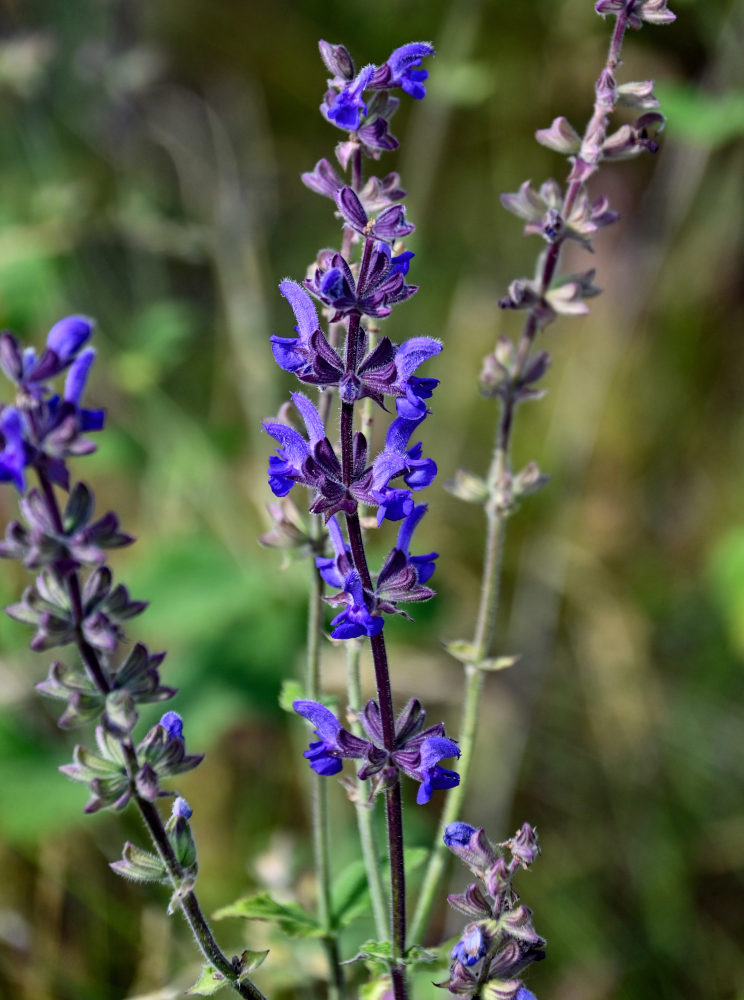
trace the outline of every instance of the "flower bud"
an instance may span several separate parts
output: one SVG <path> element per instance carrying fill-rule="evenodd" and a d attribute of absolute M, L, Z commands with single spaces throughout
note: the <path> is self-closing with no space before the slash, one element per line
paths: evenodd
<path fill-rule="evenodd" d="M 330 73 L 347 81 L 353 80 L 355 74 L 353 61 L 347 48 L 341 44 L 334 45 L 321 39 L 318 44 L 321 57 L 326 67 Z"/>
<path fill-rule="evenodd" d="M 481 873 L 497 860 L 497 855 L 487 838 L 483 828 L 475 828 L 463 822 L 455 822 L 446 827 L 443 838 L 445 845 L 476 873 Z"/>
<path fill-rule="evenodd" d="M 577 153 L 580 149 L 581 141 L 579 136 L 564 116 L 554 118 L 550 128 L 536 130 L 535 137 L 540 144 L 560 153 L 569 154 Z"/>

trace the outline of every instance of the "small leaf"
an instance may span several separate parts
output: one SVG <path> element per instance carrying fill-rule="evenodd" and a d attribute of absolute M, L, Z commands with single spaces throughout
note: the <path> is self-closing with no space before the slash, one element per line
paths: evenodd
<path fill-rule="evenodd" d="M 416 966 L 433 964 L 438 961 L 439 956 L 437 951 L 430 950 L 418 945 L 413 945 L 406 951 L 405 958 L 405 964 L 412 968 Z"/>
<path fill-rule="evenodd" d="M 122 854 L 122 860 L 111 863 L 110 867 L 119 875 L 140 882 L 160 882 L 167 878 L 167 873 L 159 857 L 138 847 L 128 841 L 124 846 Z"/>
<path fill-rule="evenodd" d="M 265 920 L 277 924 L 289 937 L 322 937 L 324 932 L 315 918 L 296 902 L 280 903 L 273 899 L 267 891 L 239 900 L 220 909 L 214 915 L 214 919 L 222 919 L 226 917 L 241 917 L 247 919 Z"/>
<path fill-rule="evenodd" d="M 224 975 L 211 965 L 207 964 L 202 967 L 200 978 L 186 993 L 190 995 L 196 995 L 209 996 L 215 994 L 226 985 L 230 982 Z"/>
<path fill-rule="evenodd" d="M 341 963 L 342 965 L 346 965 L 364 961 L 370 963 L 374 967 L 380 967 L 383 971 L 389 967 L 392 957 L 392 946 L 390 942 L 384 941 L 377 941 L 370 939 L 362 944 L 356 956 Z"/>
<path fill-rule="evenodd" d="M 175 889 L 170 898 L 167 910 L 169 916 L 173 915 L 180 906 L 184 898 L 192 892 L 195 884 L 196 876 L 195 868 L 184 873 L 184 878 L 181 884 Z"/>
<path fill-rule="evenodd" d="M 279 697 L 279 705 L 281 709 L 289 713 L 293 713 L 293 709 L 292 705 L 295 700 L 304 700 L 306 697 L 303 686 L 297 681 L 292 679 L 283 679 Z"/>
<path fill-rule="evenodd" d="M 458 469 L 453 480 L 449 481 L 444 484 L 446 490 L 458 498 L 466 502 L 478 504 L 483 504 L 487 501 L 489 494 L 488 484 L 483 478 L 463 469 Z"/>
<path fill-rule="evenodd" d="M 495 657 L 486 659 L 477 664 L 479 670 L 493 672 L 507 669 L 515 665 L 522 656 L 518 654 L 516 655 Z"/>
<path fill-rule="evenodd" d="M 443 642 L 443 646 L 448 653 L 460 662 L 464 664 L 472 664 L 475 659 L 475 651 L 472 643 L 466 640 L 453 640 L 448 642 Z"/>
<path fill-rule="evenodd" d="M 241 982 L 247 978 L 248 974 L 254 972 L 264 961 L 269 953 L 268 949 L 261 951 L 254 951 L 247 949 L 242 952 L 240 959 L 240 970 L 237 982 Z"/>

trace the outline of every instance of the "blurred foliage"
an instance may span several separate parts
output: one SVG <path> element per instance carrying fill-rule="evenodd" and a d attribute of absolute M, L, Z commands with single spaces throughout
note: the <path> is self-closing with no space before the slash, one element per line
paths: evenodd
<path fill-rule="evenodd" d="M 498 333 L 516 334 L 519 317 L 498 314 L 495 303 L 512 277 L 531 272 L 537 247 L 499 207 L 498 193 L 565 169 L 531 138 L 558 113 L 583 123 L 609 31 L 586 0 L 408 0 L 345 0 L 275 0 L 271 5 L 209 0 L 5 0 L 0 9 L 0 310 L 2 324 L 39 343 L 58 316 L 77 310 L 97 316 L 100 360 L 92 389 L 110 413 L 98 454 L 77 466 L 105 508 L 114 506 L 141 541 L 115 557 L 115 571 L 151 608 L 131 634 L 169 652 L 163 680 L 177 685 L 190 748 L 210 753 L 179 789 L 193 802 L 206 910 L 259 891 L 312 904 L 302 731 L 278 709 L 279 686 L 301 663 L 307 570 L 256 546 L 269 496 L 264 473 L 270 443 L 258 428 L 291 388 L 272 363 L 267 336 L 289 330 L 290 316 L 275 286 L 284 275 L 301 276 L 318 248 L 338 237 L 328 204 L 302 188 L 298 175 L 331 150 L 337 135 L 316 113 L 325 82 L 316 39 L 346 42 L 360 62 L 382 61 L 395 46 L 420 37 L 437 45 L 427 102 L 402 108 L 394 128 L 403 146 L 384 166 L 401 171 L 409 196 L 419 295 L 395 313 L 386 329 L 394 339 L 420 332 L 443 337 L 446 353 L 424 441 L 446 481 L 459 466 L 483 471 L 496 415 L 476 391 L 476 372 Z M 500 840 L 527 818 L 540 828 L 544 855 L 522 888 L 550 950 L 529 981 L 542 1000 L 727 1000 L 744 998 L 744 807 L 742 803 L 744 614 L 744 355 L 741 349 L 744 164 L 741 0 L 671 0 L 678 22 L 628 37 L 623 79 L 656 77 L 668 124 L 659 158 L 606 169 L 598 181 L 624 219 L 597 242 L 597 277 L 605 292 L 586 319 L 552 327 L 545 344 L 554 356 L 547 399 L 519 412 L 515 463 L 536 459 L 553 480 L 510 524 L 499 654 L 523 653 L 515 669 L 489 678 L 468 816 Z M 142 839 L 134 817 L 82 817 L 82 791 L 54 773 L 73 745 L 31 689 L 48 665 L 29 653 L 22 627 L 0 619 L 0 993 L 21 1000 L 113 1000 L 177 996 L 197 978 L 199 964 L 182 923 L 167 917 L 161 892 L 124 885 L 107 868 L 125 836 Z M 437 641 L 468 634 L 477 595 L 482 525 L 439 485 L 431 488 L 425 543 L 440 552 L 437 601 L 421 609 L 416 625 L 389 623 L 399 700 L 426 689 L 427 708 L 456 734 L 457 667 Z M 276 999 L 322 995 L 323 956 L 314 941 L 290 942 L 261 924 L 226 921 L 218 928 L 227 949 L 272 949 L 256 978 Z M 357 863 L 349 810 L 340 791 L 333 799 L 334 849 L 339 870 Z M 426 844 L 437 812 L 409 807 L 409 844 Z M 0 598 L 14 601 L 25 575 L 8 563 L 0 576 Z M 373 928 L 361 919 L 344 931 L 343 952 L 351 956 Z M 341 694 L 343 671 L 338 652 L 327 647 L 327 688 Z M 416 977 L 415 998 L 434 997 L 440 969 L 422 970 Z M 441 909 L 430 942 L 453 937 L 459 925 Z M 2 490 L 0 514 L 12 517 L 14 499 Z"/>

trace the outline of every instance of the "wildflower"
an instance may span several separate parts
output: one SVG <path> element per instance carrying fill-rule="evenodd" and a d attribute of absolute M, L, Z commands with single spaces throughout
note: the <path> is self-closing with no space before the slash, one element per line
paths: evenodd
<path fill-rule="evenodd" d="M 360 716 L 360 721 L 370 739 L 364 740 L 348 732 L 330 710 L 316 702 L 299 700 L 293 703 L 294 710 L 313 723 L 318 741 L 310 744 L 304 755 L 310 762 L 311 768 L 321 775 L 333 775 L 341 770 L 344 757 L 364 760 L 358 776 L 363 779 L 377 775 L 388 776 L 391 768 L 401 771 L 421 783 L 417 798 L 418 805 L 428 802 L 434 790 L 451 788 L 459 782 L 459 774 L 440 767 L 438 761 L 452 757 L 458 757 L 460 753 L 457 743 L 444 737 L 444 727 L 439 724 L 423 730 L 426 714 L 418 699 L 411 699 L 396 722 L 394 749 L 390 753 L 385 749 L 378 705 L 372 701 L 368 702 Z"/>
<path fill-rule="evenodd" d="M 415 99 L 423 99 L 427 93 L 423 82 L 428 78 L 428 71 L 417 69 L 423 58 L 434 54 L 434 47 L 428 42 L 412 42 L 395 49 L 384 64 L 376 70 L 369 84 L 370 89 L 387 89 L 399 87 Z"/>
<path fill-rule="evenodd" d="M 608 14 L 625 15 L 628 20 L 628 26 L 636 30 L 641 29 L 643 21 L 655 24 L 665 24 L 672 23 L 677 16 L 667 9 L 667 0 L 634 0 L 630 3 L 626 0 L 599 0 L 595 5 L 595 11 L 602 16 Z"/>
<path fill-rule="evenodd" d="M 169 739 L 183 739 L 183 722 L 181 716 L 177 713 L 173 711 L 169 711 L 161 717 L 160 724 L 166 732 Z"/>
<path fill-rule="evenodd" d="M 462 936 L 451 951 L 451 958 L 456 960 L 467 966 L 474 966 L 485 955 L 487 948 L 487 942 L 478 924 L 471 924 L 466 927 Z"/>
<path fill-rule="evenodd" d="M 187 820 L 191 818 L 193 811 L 188 802 L 182 797 L 178 796 L 174 801 L 171 814 L 174 819 L 181 818 Z"/>
<path fill-rule="evenodd" d="M 391 313 L 393 305 L 409 298 L 418 290 L 417 286 L 405 284 L 404 276 L 408 270 L 410 259 L 415 255 L 411 252 L 406 252 L 394 257 L 386 243 L 377 240 L 374 246 L 362 286 L 358 288 L 347 261 L 340 253 L 322 252 L 314 276 L 304 282 L 305 287 L 326 305 L 336 311 L 330 321 L 335 322 L 343 316 L 355 312 L 382 319 Z"/>
<path fill-rule="evenodd" d="M 329 709 L 317 702 L 309 700 L 295 700 L 293 704 L 293 709 L 313 724 L 318 741 L 310 743 L 308 750 L 302 755 L 309 760 L 311 768 L 317 773 L 324 776 L 331 776 L 341 771 L 344 758 L 363 758 L 369 754 L 373 748 L 369 742 L 356 737 L 343 728 L 337 718 Z M 339 740 L 343 733 L 343 745 Z"/>
<path fill-rule="evenodd" d="M 404 206 L 394 205 L 385 209 L 376 217 L 369 218 L 359 198 L 351 187 L 345 186 L 336 192 L 335 198 L 337 206 L 346 223 L 362 236 L 392 243 L 407 236 L 415 230 L 415 226 L 406 221 Z"/>
<path fill-rule="evenodd" d="M 0 454 L 0 481 L 12 481 L 20 493 L 25 492 L 25 479 L 24 470 L 29 462 L 29 451 L 25 443 L 23 429 L 23 419 L 20 412 L 13 406 L 5 406 L 0 414 L 0 429 L 5 444 Z"/>
<path fill-rule="evenodd" d="M 326 99 L 320 107 L 321 112 L 326 119 L 338 127 L 347 130 L 355 130 L 359 128 L 361 116 L 367 116 L 367 106 L 363 99 L 362 95 L 376 69 L 372 64 L 363 68 L 353 80 L 346 84 L 342 90 L 336 94 L 330 91 L 326 94 Z"/>
<path fill-rule="evenodd" d="M 384 622 L 380 615 L 372 613 L 374 606 L 374 596 L 366 594 L 358 572 L 353 568 L 344 580 L 342 600 L 346 602 L 344 610 L 334 617 L 331 622 L 332 629 L 331 636 L 335 639 L 347 639 L 377 635 L 383 630 Z"/>

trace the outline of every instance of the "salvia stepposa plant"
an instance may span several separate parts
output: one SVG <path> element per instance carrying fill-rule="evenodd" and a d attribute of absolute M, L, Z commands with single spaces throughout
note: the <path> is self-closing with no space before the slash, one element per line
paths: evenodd
<path fill-rule="evenodd" d="M 463 668 L 461 719 L 455 735 L 427 718 L 424 694 L 396 706 L 394 664 L 389 660 L 384 627 L 392 615 L 410 619 L 409 606 L 432 598 L 437 555 L 426 535 L 424 491 L 439 473 L 426 442 L 426 419 L 441 392 L 436 361 L 446 345 L 426 333 L 396 343 L 384 334 L 384 319 L 419 291 L 407 238 L 413 231 L 399 174 L 377 170 L 380 160 L 399 146 L 390 124 L 401 100 L 423 100 L 435 47 L 425 40 L 402 44 L 382 63 L 357 67 L 343 44 L 319 42 L 329 81 L 319 111 L 336 133 L 335 153 L 301 175 L 306 187 L 327 200 L 338 245 L 321 249 L 302 279 L 285 278 L 278 287 L 289 308 L 286 331 L 268 338 L 275 362 L 297 381 L 289 402 L 263 426 L 276 447 L 268 462 L 272 526 L 260 541 L 309 556 L 312 579 L 305 674 L 291 707 L 313 730 L 304 756 L 313 774 L 312 818 L 318 904 L 314 914 L 262 894 L 239 900 L 221 913 L 278 922 L 285 932 L 319 938 L 327 958 L 327 993 L 337 1000 L 358 990 L 355 961 L 372 972 L 364 996 L 400 1000 L 409 996 L 409 970 L 438 958 L 423 942 L 450 851 L 464 863 L 475 880 L 447 902 L 468 920 L 451 949 L 449 975 L 436 987 L 479 1000 L 535 1000 L 524 979 L 547 948 L 513 882 L 540 854 L 537 832 L 528 822 L 501 843 L 461 818 L 485 675 L 516 662 L 492 653 L 506 524 L 521 502 L 548 481 L 533 461 L 514 472 L 510 447 L 518 405 L 540 398 L 550 358 L 539 342 L 542 331 L 559 318 L 587 314 L 587 301 L 599 293 L 593 268 L 569 274 L 561 270 L 562 247 L 569 239 L 589 252 L 600 230 L 619 219 L 594 177 L 603 163 L 656 152 L 663 123 L 651 81 L 620 81 L 621 51 L 626 32 L 675 20 L 664 0 L 598 0 L 595 12 L 613 20 L 608 57 L 596 82 L 593 112 L 582 134 L 560 114 L 535 139 L 568 160 L 566 181 L 525 182 L 501 201 L 542 244 L 533 276 L 514 279 L 497 304 L 525 317 L 518 338 L 500 337 L 483 364 L 479 388 L 498 405 L 491 466 L 481 474 L 459 469 L 448 486 L 461 500 L 484 509 L 486 531 L 481 590 L 472 636 L 445 644 Z M 169 912 L 184 915 L 204 961 L 192 994 L 211 995 L 224 987 L 257 1000 L 265 995 L 252 979 L 268 952 L 248 949 L 230 957 L 218 944 L 196 897 L 197 852 L 190 824 L 192 808 L 175 788 L 179 775 L 201 764 L 204 755 L 187 751 L 184 720 L 171 709 L 147 733 L 138 733 L 139 706 L 173 699 L 177 690 L 160 679 L 164 656 L 130 637 L 130 621 L 146 611 L 108 567 L 108 551 L 133 543 L 114 512 L 97 512 L 92 487 L 75 479 L 76 459 L 95 451 L 95 435 L 104 431 L 105 411 L 82 403 L 95 356 L 92 320 L 76 314 L 54 324 L 41 351 L 23 345 L 7 330 L 0 335 L 0 366 L 11 387 L 0 408 L 0 480 L 19 495 L 20 516 L 7 527 L 0 555 L 21 561 L 34 578 L 7 614 L 33 630 L 30 646 L 52 661 L 37 690 L 62 704 L 61 728 L 94 729 L 94 742 L 80 742 L 62 773 L 88 788 L 86 811 L 136 809 L 150 837 L 147 845 L 126 842 L 112 869 L 126 878 L 165 885 Z M 376 937 L 348 956 L 341 953 L 340 932 L 358 911 L 357 899 L 334 904 L 328 779 L 337 776 L 355 811 Z M 440 822 L 415 902 L 408 899 L 403 807 L 409 784 L 417 805 L 429 809 L 443 800 Z M 322 691 L 320 666 L 325 632 L 346 651 L 348 692 L 343 711 Z M 376 697 L 362 701 L 359 653 L 368 644 L 374 669 Z M 371 560 L 367 539 L 388 532 L 387 555 Z M 374 814 L 378 802 L 384 811 L 385 844 L 379 844 Z M 629 108 L 631 120 L 613 121 L 620 107 Z M 373 428 L 383 447 L 373 453 Z M 334 609 L 327 626 L 321 608 Z"/>

